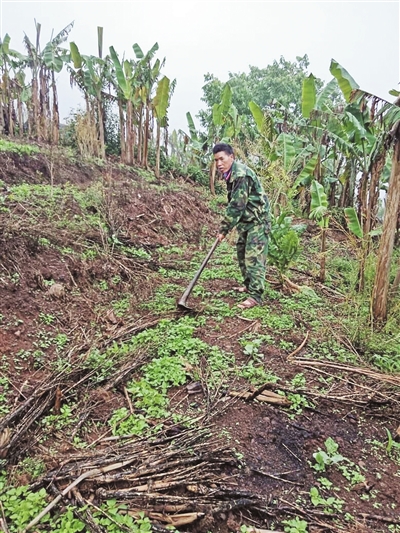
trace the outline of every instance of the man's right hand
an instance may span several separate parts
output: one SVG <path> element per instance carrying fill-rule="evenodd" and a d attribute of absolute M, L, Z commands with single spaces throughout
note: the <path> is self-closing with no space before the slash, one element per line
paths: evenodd
<path fill-rule="evenodd" d="M 222 242 L 224 240 L 225 236 L 225 235 L 220 233 L 217 237 L 219 242 Z"/>

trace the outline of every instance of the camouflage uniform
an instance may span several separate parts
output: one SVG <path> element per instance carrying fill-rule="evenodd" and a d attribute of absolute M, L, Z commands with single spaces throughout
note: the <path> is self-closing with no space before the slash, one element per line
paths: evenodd
<path fill-rule="evenodd" d="M 270 231 L 270 215 L 269 202 L 259 179 L 255 173 L 245 165 L 234 161 L 228 179 L 227 177 L 228 204 L 225 215 L 220 227 L 220 234 L 227 235 L 235 226 L 238 232 L 237 253 L 239 265 L 249 296 L 261 303 L 265 285 L 266 264 L 268 247 L 268 235 Z"/>

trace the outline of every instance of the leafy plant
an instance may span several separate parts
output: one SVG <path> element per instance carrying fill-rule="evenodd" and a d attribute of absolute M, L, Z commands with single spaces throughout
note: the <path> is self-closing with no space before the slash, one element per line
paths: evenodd
<path fill-rule="evenodd" d="M 344 501 L 332 496 L 326 497 L 328 498 L 323 498 L 316 487 L 311 487 L 310 492 L 310 497 L 311 501 L 314 506 L 322 506 L 324 513 L 328 514 L 332 514 L 336 511 L 341 513 Z"/>
<path fill-rule="evenodd" d="M 53 429 L 58 430 L 64 429 L 69 426 L 77 422 L 77 418 L 73 416 L 73 409 L 67 403 L 61 406 L 59 414 L 52 414 L 48 415 L 42 419 L 41 423 L 43 427 L 49 430 Z"/>
<path fill-rule="evenodd" d="M 26 525 L 45 507 L 47 496 L 46 490 L 43 488 L 36 492 L 32 492 L 28 486 L 23 486 L 7 488 L 3 477 L 0 481 L 0 499 L 5 517 L 11 522 L 10 527 L 10 531 L 17 533 L 23 530 Z M 48 513 L 39 522 L 43 524 L 49 522 L 50 518 Z"/>
<path fill-rule="evenodd" d="M 249 361 L 247 364 L 241 367 L 237 368 L 237 375 L 246 379 L 251 383 L 255 385 L 263 383 L 276 383 L 280 378 L 274 374 L 270 372 L 265 370 L 263 365 L 255 365 L 254 361 Z"/>
<path fill-rule="evenodd" d="M 148 424 L 144 415 L 140 414 L 130 414 L 128 410 L 124 406 L 122 408 L 115 410 L 112 415 L 108 422 L 112 430 L 113 435 L 141 435 L 144 431 L 148 429 Z"/>
<path fill-rule="evenodd" d="M 282 523 L 284 526 L 284 532 L 287 533 L 307 533 L 308 531 L 307 526 L 308 528 L 308 523 L 304 520 L 302 520 L 297 517 L 293 518 L 295 519 L 291 519 L 282 521 Z"/>
<path fill-rule="evenodd" d="M 39 318 L 41 321 L 42 322 L 47 325 L 51 325 L 54 322 L 55 318 L 53 315 L 45 313 L 39 313 Z"/>
<path fill-rule="evenodd" d="M 10 385 L 8 378 L 4 376 L 0 376 L 0 415 L 3 415 L 8 413 L 9 412 L 9 408 L 7 402 L 7 393 L 9 389 Z"/>
<path fill-rule="evenodd" d="M 345 459 L 342 455 L 338 453 L 338 444 L 329 436 L 325 443 L 326 451 L 320 450 L 312 455 L 316 462 L 312 467 L 312 468 L 318 472 L 325 472 L 327 467 L 331 465 L 336 464 L 345 460 Z"/>
<path fill-rule="evenodd" d="M 271 225 L 270 240 L 268 250 L 268 263 L 276 267 L 280 275 L 282 282 L 286 272 L 289 268 L 296 260 L 300 253 L 299 244 L 299 233 L 292 226 L 292 218 L 284 211 L 278 216 L 271 215 Z"/>
<path fill-rule="evenodd" d="M 77 518 L 75 517 L 72 506 L 69 506 L 64 513 L 61 514 L 55 521 L 55 523 L 52 528 L 52 533 L 78 533 L 85 530 L 86 524 Z"/>
<path fill-rule="evenodd" d="M 129 515 L 126 511 L 128 507 L 122 504 L 117 504 L 117 500 L 111 499 L 102 504 L 100 510 L 92 512 L 97 524 L 105 528 L 108 533 L 119 533 L 122 531 L 128 531 L 132 533 L 147 533 L 152 531 L 151 523 L 148 517 L 145 517 L 143 512 L 138 513 L 138 517 L 136 519 Z"/>
<path fill-rule="evenodd" d="M 294 412 L 288 416 L 289 418 L 293 418 L 297 415 L 301 414 L 304 408 L 309 407 L 314 407 L 314 405 L 310 402 L 308 400 L 305 396 L 301 394 L 288 392 L 286 396 L 290 403 L 289 409 Z"/>
<path fill-rule="evenodd" d="M 359 466 L 339 453 L 338 452 L 339 445 L 329 436 L 325 443 L 326 451 L 320 450 L 313 454 L 316 463 L 311 467 L 318 472 L 325 472 L 327 468 L 333 465 L 338 469 L 345 478 L 349 481 L 351 485 L 354 485 L 365 481 L 365 476 L 361 474 Z"/>

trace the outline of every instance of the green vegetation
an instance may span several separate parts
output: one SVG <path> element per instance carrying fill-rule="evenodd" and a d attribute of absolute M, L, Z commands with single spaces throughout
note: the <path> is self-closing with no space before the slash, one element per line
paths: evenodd
<path fill-rule="evenodd" d="M 339 387 L 347 383 L 353 394 L 365 393 L 359 404 L 369 406 L 379 397 L 367 375 L 347 378 L 353 365 L 372 369 L 395 378 L 399 371 L 398 236 L 386 220 L 396 220 L 397 213 L 383 213 L 380 194 L 392 195 L 389 177 L 399 160 L 385 135 L 398 121 L 398 109 L 374 99 L 374 107 L 343 67 L 332 61 L 330 72 L 335 79 L 327 85 L 307 73 L 308 56 L 287 63 L 284 58 L 262 70 L 252 66 L 249 73 L 233 74 L 225 84 L 210 74 L 206 75 L 200 132 L 188 112 L 188 132 L 169 132 L 169 148 L 161 149 L 174 82 L 162 75 L 165 60 L 157 60 L 158 43 L 145 53 L 134 43 L 134 58 L 121 58 L 113 47 L 101 54 L 102 35 L 99 30 L 99 57 L 82 53 L 73 41 L 67 51 L 60 47 L 72 28 L 71 24 L 43 48 L 39 48 L 40 25 L 35 46 L 26 35 L 26 58 L 9 48 L 9 35 L 0 44 L 3 120 L 0 127 L 7 131 L 8 139 L 0 139 L 0 153 L 18 166 L 18 159 L 34 162 L 30 181 L 22 173 L 0 181 L 1 266 L 0 285 L 6 306 L 1 311 L 0 322 L 5 339 L 0 380 L 0 415 L 28 406 L 33 393 L 47 397 L 43 412 L 38 408 L 31 419 L 18 412 L 0 435 L 7 471 L 0 476 L 1 517 L 10 533 L 20 533 L 52 497 L 39 479 L 63 448 L 88 451 L 99 442 L 117 454 L 123 442 L 167 440 L 173 450 L 176 432 L 213 424 L 213 416 L 228 413 L 229 427 L 217 428 L 246 476 L 249 455 L 275 442 L 294 464 L 306 465 L 304 449 L 292 447 L 288 431 L 310 432 L 319 409 L 319 396 L 338 396 L 344 403 L 350 394 Z M 196 217 L 197 202 L 191 205 L 194 182 L 197 198 L 220 217 L 226 198 L 221 183 L 210 183 L 216 194 L 208 194 L 211 147 L 216 138 L 233 143 L 237 156 L 260 175 L 271 202 L 269 265 L 264 305 L 240 312 L 235 305 L 242 296 L 231 290 L 241 280 L 231 236 L 218 247 L 190 296 L 199 302 L 194 313 L 184 316 L 176 312 L 176 299 L 201 263 L 213 224 L 189 225 L 184 217 Z M 333 433 L 307 464 L 315 479 L 301 490 L 296 503 L 329 520 L 354 523 L 356 501 L 381 510 L 378 488 L 358 493 L 354 489 L 372 476 L 378 483 L 386 471 L 370 472 L 368 463 L 343 456 Z M 37 530 L 71 533 L 87 530 L 84 513 L 90 510 L 92 522 L 108 532 L 151 531 L 151 519 L 112 498 L 94 505 L 90 497 L 81 510 L 65 501 L 42 519 Z M 56 84 L 50 81 L 64 64 L 87 100 L 87 111 L 73 112 L 60 138 L 57 115 L 50 104 L 56 96 Z M 397 435 L 387 421 L 380 421 L 378 437 L 366 439 L 358 425 L 352 426 L 352 439 L 365 441 L 363 453 L 398 470 L 400 459 Z M 288 533 L 306 533 L 311 525 L 293 510 L 276 526 Z M 285 397 L 289 404 L 266 405 L 251 396 L 244 405 L 240 395 L 267 389 Z M 7 464 L 9 430 L 26 420 L 29 426 L 13 448 L 13 466 Z M 209 488 L 176 476 L 179 484 L 205 497 Z M 249 412 L 270 429 L 246 427 Z M 395 385 L 388 393 L 381 379 L 384 402 L 395 401 Z M 156 478 L 143 482 L 146 493 L 159 490 Z M 68 182 L 70 169 L 91 179 Z M 20 74 L 29 69 L 40 93 Z M 39 448 L 30 455 L 20 448 L 31 441 Z M 395 242 L 394 251 L 383 253 L 386 238 Z M 276 498 L 294 498 L 287 485 Z M 232 412 L 243 408 L 241 422 L 233 421 Z M 58 283 L 64 287 L 58 297 L 49 290 Z M 16 112 L 29 110 L 27 126 Z M 40 101 L 44 107 L 40 122 L 36 111 Z M 271 474 L 274 484 L 290 469 L 282 474 Z M 229 474 L 235 479 L 235 465 L 232 461 Z M 398 531 L 397 524 L 388 524 L 388 531 Z M 36 481 L 33 491 L 24 477 Z M 9 307 L 18 301 L 18 313 Z M 252 528 L 241 523 L 241 532 Z M 363 214 L 359 221 L 355 204 Z M 331 411 L 343 412 L 342 404 Z"/>
<path fill-rule="evenodd" d="M 33 145 L 21 144 L 3 139 L 0 139 L 0 152 L 9 152 L 16 153 L 20 155 L 33 155 L 40 152 L 39 148 Z"/>

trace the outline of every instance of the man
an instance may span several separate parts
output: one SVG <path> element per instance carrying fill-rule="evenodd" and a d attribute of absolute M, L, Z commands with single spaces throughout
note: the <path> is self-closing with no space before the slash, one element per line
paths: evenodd
<path fill-rule="evenodd" d="M 268 247 L 268 236 L 270 228 L 269 202 L 258 177 L 252 170 L 242 163 L 236 162 L 233 149 L 229 144 L 219 143 L 214 146 L 213 153 L 217 168 L 226 181 L 228 196 L 228 203 L 223 221 L 221 223 L 218 236 L 220 243 L 235 226 L 238 232 L 237 249 L 237 256 L 244 283 L 244 287 L 236 287 L 235 289 L 248 295 L 246 300 L 237 306 L 242 309 L 248 309 L 261 304 L 265 285 L 266 264 Z"/>

